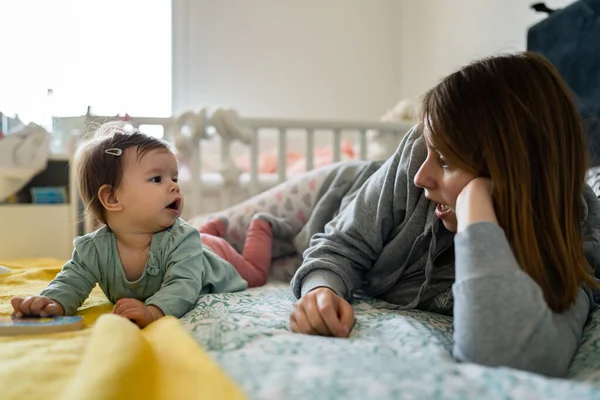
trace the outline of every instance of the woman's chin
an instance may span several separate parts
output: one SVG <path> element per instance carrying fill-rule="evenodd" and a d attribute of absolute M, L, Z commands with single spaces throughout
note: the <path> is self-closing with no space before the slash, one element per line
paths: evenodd
<path fill-rule="evenodd" d="M 453 212 L 449 214 L 441 221 L 446 229 L 451 232 L 456 233 L 457 231 L 457 221 L 456 216 Z"/>

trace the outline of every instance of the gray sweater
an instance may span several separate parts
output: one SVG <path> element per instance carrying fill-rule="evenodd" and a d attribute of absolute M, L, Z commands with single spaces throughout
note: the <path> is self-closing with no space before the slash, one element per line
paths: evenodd
<path fill-rule="evenodd" d="M 476 223 L 457 235 L 446 230 L 434 214 L 435 204 L 426 199 L 422 190 L 413 184 L 413 178 L 426 156 L 426 147 L 417 129 L 413 128 L 407 135 L 394 155 L 363 185 L 354 198 L 325 228 L 325 232 L 314 235 L 304 255 L 304 261 L 291 283 L 296 298 L 317 287 L 329 287 L 348 301 L 357 293 L 382 299 L 397 305 L 401 309 L 415 308 L 444 313 L 454 313 L 455 341 L 453 352 L 456 359 L 492 366 L 508 366 L 552 376 L 564 376 L 577 349 L 592 304 L 591 295 L 582 289 L 572 308 L 561 314 L 553 313 L 547 305 L 540 287 L 519 267 L 502 229 L 493 223 Z M 600 202 L 587 186 L 583 194 L 583 214 L 582 229 L 586 253 L 597 248 L 600 236 Z M 585 254 L 593 260 L 593 254 Z"/>

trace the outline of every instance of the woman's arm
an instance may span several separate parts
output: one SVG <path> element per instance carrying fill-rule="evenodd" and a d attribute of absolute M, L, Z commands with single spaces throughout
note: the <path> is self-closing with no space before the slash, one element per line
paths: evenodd
<path fill-rule="evenodd" d="M 457 202 L 458 233 L 455 239 L 456 269 L 456 280 L 453 289 L 455 303 L 454 308 L 454 357 L 460 360 L 491 366 L 506 366 L 551 376 L 565 376 L 579 344 L 583 328 L 587 320 L 590 306 L 589 298 L 581 288 L 574 306 L 562 314 L 554 314 L 545 301 L 541 288 L 518 265 L 503 230 L 498 226 L 489 190 L 489 181 L 480 178 L 473 181 L 463 190 Z"/>
<path fill-rule="evenodd" d="M 355 197 L 340 213 L 334 220 L 325 226 L 325 232 L 313 235 L 310 242 L 310 246 L 304 253 L 304 262 L 295 275 L 291 283 L 293 291 L 298 300 L 290 316 L 291 331 L 307 334 L 330 335 L 338 337 L 348 337 L 354 323 L 353 307 L 349 304 L 354 291 L 363 285 L 365 274 L 380 255 L 393 229 L 401 224 L 405 217 L 409 195 L 408 188 L 413 186 L 410 171 L 414 174 L 426 156 L 426 148 L 422 140 L 419 147 L 416 143 L 420 135 L 415 127 L 407 135 L 393 156 L 372 175 L 359 190 Z"/>
<path fill-rule="evenodd" d="M 362 286 L 365 274 L 379 256 L 392 231 L 404 219 L 406 207 L 407 187 L 412 184 L 409 171 L 417 168 L 426 155 L 426 149 L 423 143 L 419 146 L 415 145 L 420 136 L 416 126 L 406 136 L 393 156 L 373 174 L 358 192 L 354 199 L 333 221 L 326 225 L 324 233 L 315 234 L 311 239 L 310 246 L 304 253 L 304 262 L 292 280 L 292 288 L 297 299 L 317 287 L 328 287 L 340 296 L 349 301 L 354 291 Z"/>

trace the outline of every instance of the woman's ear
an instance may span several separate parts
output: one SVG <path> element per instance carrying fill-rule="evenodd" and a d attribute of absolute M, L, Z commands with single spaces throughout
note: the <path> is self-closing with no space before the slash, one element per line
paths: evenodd
<path fill-rule="evenodd" d="M 99 200 L 107 212 L 108 211 L 119 211 L 123 208 L 116 195 L 115 191 L 113 187 L 109 185 L 102 185 L 98 191 L 98 196 Z"/>

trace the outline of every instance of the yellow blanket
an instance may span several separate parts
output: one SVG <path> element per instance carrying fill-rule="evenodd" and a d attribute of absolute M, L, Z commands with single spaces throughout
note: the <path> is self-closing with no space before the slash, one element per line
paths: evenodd
<path fill-rule="evenodd" d="M 244 395 L 219 367 L 197 344 L 174 317 L 165 317 L 141 331 L 129 321 L 110 313 L 112 307 L 99 288 L 95 289 L 78 313 L 84 317 L 84 330 L 74 332 L 29 336 L 0 337 L 0 399 L 160 399 L 242 399 Z M 54 259 L 28 259 L 24 260 L 0 262 L 14 271 L 9 275 L 0 275 L 0 315 L 11 314 L 10 299 L 16 295 L 32 295 L 44 288 L 62 267 L 62 262 Z"/>

